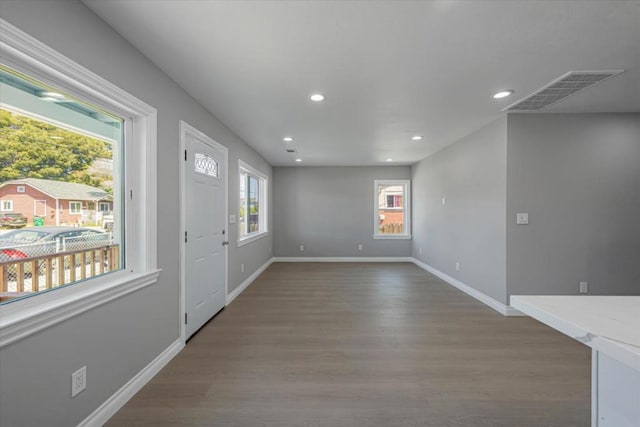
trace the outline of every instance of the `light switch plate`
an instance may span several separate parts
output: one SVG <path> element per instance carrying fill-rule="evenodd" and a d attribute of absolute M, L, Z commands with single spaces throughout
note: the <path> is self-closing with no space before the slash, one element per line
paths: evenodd
<path fill-rule="evenodd" d="M 236 222 L 236 215 L 229 215 L 229 223 L 231 224 L 235 224 Z"/>
<path fill-rule="evenodd" d="M 529 224 L 529 214 L 527 213 L 517 213 L 516 216 L 516 224 L 519 225 L 525 225 Z"/>

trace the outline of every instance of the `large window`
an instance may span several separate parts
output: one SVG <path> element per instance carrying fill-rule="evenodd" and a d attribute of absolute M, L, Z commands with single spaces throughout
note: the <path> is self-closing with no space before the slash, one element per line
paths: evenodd
<path fill-rule="evenodd" d="M 266 175 L 258 171 L 254 168 L 239 160 L 239 212 L 238 216 L 239 232 L 239 238 L 238 245 L 241 246 L 267 234 L 267 225 L 268 179 Z"/>
<path fill-rule="evenodd" d="M 410 224 L 410 181 L 406 180 L 375 180 L 374 185 L 374 215 L 375 219 L 374 232 L 374 238 L 379 239 L 407 239 L 411 237 Z"/>
<path fill-rule="evenodd" d="M 13 197 L 18 212 L 29 220 L 24 224 L 0 222 L 0 302 L 4 303 L 117 271 L 125 268 L 124 204 L 122 187 L 126 120 L 99 107 L 81 101 L 66 92 L 6 66 L 0 65 L 0 90 L 2 94 L 0 109 L 0 197 Z M 101 198 L 110 198 L 117 207 L 112 226 L 108 231 L 95 203 Z M 48 232 L 29 233 L 41 227 Z M 25 227 L 19 231 L 10 231 L 18 226 Z M 24 236 L 39 236 L 36 240 Z"/>
<path fill-rule="evenodd" d="M 0 19 L 0 177 L 0 199 L 13 201 L 13 218 L 6 228 L 0 229 L 0 302 L 3 306 L 0 319 L 0 348 L 44 328 L 155 282 L 159 273 L 156 267 L 156 110 Z M 101 203 L 107 203 L 111 210 L 105 211 Z"/>

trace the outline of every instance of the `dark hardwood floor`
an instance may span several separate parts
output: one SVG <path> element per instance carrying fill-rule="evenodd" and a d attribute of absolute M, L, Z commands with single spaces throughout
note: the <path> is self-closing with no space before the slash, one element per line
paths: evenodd
<path fill-rule="evenodd" d="M 190 341 L 184 350 L 111 419 L 109 426 L 302 426 L 309 427 L 350 426 L 375 427 L 413 426 L 562 427 L 590 425 L 590 353 L 587 347 L 529 318 L 503 316 L 410 263 L 275 263 L 232 303 Z"/>

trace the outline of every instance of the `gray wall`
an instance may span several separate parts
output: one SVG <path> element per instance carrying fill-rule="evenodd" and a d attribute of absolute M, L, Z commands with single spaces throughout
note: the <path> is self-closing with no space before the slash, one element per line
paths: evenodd
<path fill-rule="evenodd" d="M 413 229 L 412 256 L 460 281 L 501 302 L 506 304 L 506 236 L 505 223 L 506 199 L 506 118 L 501 118 L 418 163 L 412 167 L 413 199 Z M 460 270 L 456 272 L 455 263 L 460 262 Z M 444 196 L 446 205 L 441 204 Z"/>
<path fill-rule="evenodd" d="M 375 179 L 410 179 L 410 166 L 381 166 L 379 167 L 274 167 L 274 204 L 275 226 L 274 255 L 281 257 L 410 257 L 410 240 L 374 240 L 374 191 L 373 184 Z M 305 246 L 305 252 L 298 251 L 300 244 Z M 358 251 L 358 244 L 363 244 L 363 251 Z"/>
<path fill-rule="evenodd" d="M 81 421 L 179 337 L 178 301 L 179 247 L 179 141 L 178 122 L 183 119 L 229 148 L 230 213 L 237 213 L 237 163 L 238 157 L 271 176 L 272 169 L 262 158 L 189 96 L 171 80 L 79 1 L 2 1 L 2 18 L 154 107 L 158 109 L 158 265 L 163 270 L 158 283 L 45 330 L 0 350 L 0 424 L 8 426 L 71 426 Z M 272 235 L 240 248 L 230 244 L 229 288 L 233 289 L 270 257 Z M 74 399 L 70 398 L 70 373 L 87 364 L 88 387 Z M 231 236 L 238 236 L 235 224 L 230 230 Z M 240 263 L 245 263 L 245 273 L 240 273 Z"/>
<path fill-rule="evenodd" d="M 507 254 L 507 281 L 509 294 L 578 294 L 580 281 L 588 281 L 590 294 L 640 294 L 640 114 L 585 114 L 537 115 L 510 115 L 508 119 Z M 529 212 L 530 225 L 516 225 L 515 217 L 517 212 Z"/>

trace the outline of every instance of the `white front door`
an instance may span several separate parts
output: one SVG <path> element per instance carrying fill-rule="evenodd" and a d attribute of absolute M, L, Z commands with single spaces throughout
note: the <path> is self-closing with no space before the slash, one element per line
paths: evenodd
<path fill-rule="evenodd" d="M 226 220 L 227 206 L 226 188 L 227 170 L 227 149 L 185 123 L 181 123 L 183 130 L 182 134 L 185 151 L 184 162 L 184 233 L 185 323 L 186 340 L 190 337 L 226 305 L 226 280 L 228 232 Z"/>

